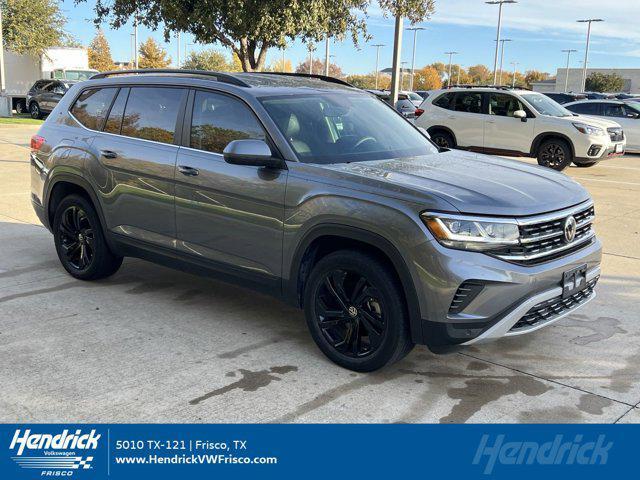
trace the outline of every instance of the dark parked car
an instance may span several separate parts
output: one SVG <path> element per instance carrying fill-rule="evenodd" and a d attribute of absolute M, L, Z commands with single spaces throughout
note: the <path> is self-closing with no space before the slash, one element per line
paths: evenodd
<path fill-rule="evenodd" d="M 40 80 L 35 82 L 28 92 L 26 98 L 26 104 L 29 112 L 32 118 L 38 119 L 51 112 L 69 89 L 73 85 L 78 82 L 66 80 L 50 80 Z"/>
<path fill-rule="evenodd" d="M 395 105 L 396 110 L 400 112 L 406 119 L 413 119 L 417 116 L 423 112 L 421 111 L 409 97 L 406 93 L 398 93 L 398 100 Z M 389 103 L 391 93 L 387 90 L 375 90 L 371 89 L 366 91 L 375 95 L 382 100 Z"/>
<path fill-rule="evenodd" d="M 554 92 L 550 93 L 544 93 L 547 97 L 551 98 L 561 105 L 567 103 L 581 100 L 586 98 L 586 96 L 582 94 L 566 93 L 561 93 Z"/>
<path fill-rule="evenodd" d="M 440 151 L 421 130 L 375 97 L 339 80 L 282 74 L 144 71 L 102 73 L 72 88 L 31 139 L 31 199 L 38 217 L 51 232 L 60 263 L 72 277 L 87 281 L 108 277 L 120 268 L 124 256 L 140 257 L 175 267 L 220 277 L 276 296 L 304 310 L 311 337 L 328 357 L 345 368 L 370 372 L 403 358 L 417 342 L 436 349 L 529 333 L 553 323 L 592 300 L 600 271 L 601 245 L 592 226 L 595 216 L 593 202 L 585 189 L 565 175 L 521 162 L 456 150 Z M 203 335 L 215 335 L 215 325 L 202 322 Z M 246 294 L 246 302 L 260 302 L 262 297 Z M 211 297 L 225 295 L 212 284 Z"/>

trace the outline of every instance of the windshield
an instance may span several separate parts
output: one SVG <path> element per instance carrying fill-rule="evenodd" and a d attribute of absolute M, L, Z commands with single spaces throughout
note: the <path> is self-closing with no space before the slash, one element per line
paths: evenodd
<path fill-rule="evenodd" d="M 539 114 L 557 117 L 562 117 L 573 116 L 573 113 L 568 110 L 552 99 L 542 94 L 530 93 L 521 95 Z"/>
<path fill-rule="evenodd" d="M 409 98 L 414 101 L 422 101 L 423 99 L 423 97 L 418 94 L 414 92 L 409 92 L 408 95 Z"/>
<path fill-rule="evenodd" d="M 98 72 L 94 70 L 65 70 L 63 71 L 55 71 L 55 78 L 69 80 L 82 81 L 87 80 Z"/>
<path fill-rule="evenodd" d="M 327 164 L 390 159 L 436 153 L 437 149 L 426 137 L 383 102 L 369 95 L 328 92 L 324 93 L 260 98 L 261 102 L 297 155 L 301 162 Z"/>

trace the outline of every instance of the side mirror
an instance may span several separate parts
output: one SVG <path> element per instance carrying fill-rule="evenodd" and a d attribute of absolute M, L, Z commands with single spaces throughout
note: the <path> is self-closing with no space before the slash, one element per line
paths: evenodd
<path fill-rule="evenodd" d="M 513 112 L 513 117 L 519 119 L 524 122 L 528 121 L 527 120 L 527 113 L 523 110 L 517 110 Z"/>
<path fill-rule="evenodd" d="M 265 141 L 253 139 L 232 140 L 225 148 L 223 152 L 223 157 L 226 162 L 230 164 L 275 168 L 283 168 L 283 161 L 273 157 L 271 150 Z"/>

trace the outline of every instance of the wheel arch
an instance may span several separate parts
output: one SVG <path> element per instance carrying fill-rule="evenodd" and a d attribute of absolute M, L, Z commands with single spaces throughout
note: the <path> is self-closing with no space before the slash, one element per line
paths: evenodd
<path fill-rule="evenodd" d="M 306 233 L 296 250 L 291 263 L 288 280 L 284 286 L 284 296 L 287 301 L 297 307 L 303 307 L 303 294 L 305 283 L 315 263 L 325 255 L 334 251 L 351 248 L 363 248 L 367 251 L 376 255 L 388 264 L 396 274 L 406 301 L 410 320 L 410 327 L 412 339 L 417 343 L 422 343 L 421 314 L 416 290 L 410 272 L 404 259 L 398 250 L 390 241 L 378 234 L 356 227 L 337 224 L 322 224 L 314 227 Z"/>
<path fill-rule="evenodd" d="M 55 175 L 49 183 L 45 196 L 43 204 L 45 208 L 45 217 L 48 224 L 47 226 L 50 231 L 53 227 L 53 220 L 56 208 L 60 201 L 67 196 L 73 194 L 78 194 L 83 196 L 91 202 L 97 213 L 108 242 L 108 235 L 106 235 L 106 224 L 101 205 L 93 188 L 87 180 L 77 175 L 65 172 Z"/>
<path fill-rule="evenodd" d="M 560 139 L 566 142 L 569 146 L 571 150 L 572 157 L 575 158 L 576 156 L 575 151 L 575 147 L 571 139 L 567 135 L 557 132 L 544 132 L 537 135 L 534 139 L 531 146 L 530 153 L 531 157 L 537 157 L 538 150 L 540 146 L 545 140 L 553 138 Z"/>
<path fill-rule="evenodd" d="M 439 131 L 441 131 L 445 132 L 450 135 L 451 135 L 454 141 L 455 145 L 457 145 L 457 138 L 454 132 L 448 127 L 441 125 L 435 125 L 428 128 L 427 131 L 430 135 Z"/>

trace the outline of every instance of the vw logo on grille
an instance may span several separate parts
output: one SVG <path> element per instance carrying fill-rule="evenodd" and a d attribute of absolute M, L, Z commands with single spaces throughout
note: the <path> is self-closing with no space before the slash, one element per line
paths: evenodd
<path fill-rule="evenodd" d="M 566 242 L 572 242 L 575 238 L 577 226 L 577 222 L 573 216 L 569 216 L 565 221 L 563 229 L 564 231 L 564 237 Z"/>

